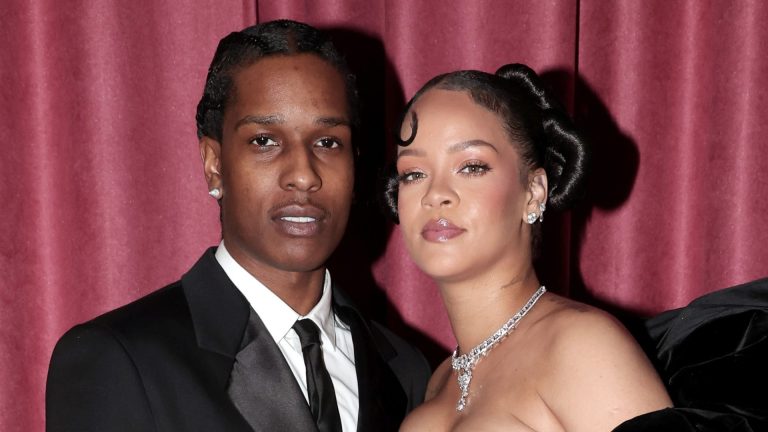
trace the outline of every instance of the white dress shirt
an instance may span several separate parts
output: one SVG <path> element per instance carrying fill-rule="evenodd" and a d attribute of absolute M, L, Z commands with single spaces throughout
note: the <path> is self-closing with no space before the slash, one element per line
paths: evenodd
<path fill-rule="evenodd" d="M 326 270 L 322 296 L 313 309 L 305 316 L 301 316 L 233 259 L 222 241 L 217 249 L 215 257 L 235 286 L 240 290 L 262 321 L 284 356 L 306 399 L 308 400 L 305 363 L 299 338 L 292 326 L 299 319 L 309 318 L 320 328 L 322 350 L 325 364 L 333 383 L 343 430 L 345 432 L 352 432 L 356 430 L 359 406 L 359 396 L 354 357 L 353 343 L 350 328 L 333 313 L 331 306 L 331 298 L 332 294 L 330 273 Z"/>

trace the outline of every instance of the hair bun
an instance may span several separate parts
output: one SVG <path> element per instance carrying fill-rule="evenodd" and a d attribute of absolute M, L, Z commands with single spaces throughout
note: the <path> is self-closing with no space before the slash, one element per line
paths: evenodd
<path fill-rule="evenodd" d="M 587 171 L 588 161 L 587 145 L 576 129 L 574 123 L 562 111 L 550 108 L 545 110 L 543 116 L 543 130 L 546 143 L 544 154 L 544 167 L 549 179 L 549 205 L 555 209 L 563 209 L 568 207 L 571 203 L 582 195 L 585 175 Z"/>
<path fill-rule="evenodd" d="M 555 210 L 566 208 L 582 194 L 584 180 L 588 164 L 588 146 L 562 105 L 548 93 L 540 77 L 529 66 L 517 63 L 505 65 L 497 70 L 496 75 L 509 80 L 525 90 L 537 103 L 541 110 L 542 142 L 537 143 L 544 158 L 543 164 L 548 177 L 549 191 L 548 205 Z"/>
<path fill-rule="evenodd" d="M 548 96 L 544 86 L 543 86 L 539 77 L 531 68 L 526 65 L 518 63 L 504 65 L 496 71 L 496 75 L 514 82 L 526 89 L 530 95 L 534 97 L 541 109 L 549 109 L 552 105 L 552 99 Z"/>

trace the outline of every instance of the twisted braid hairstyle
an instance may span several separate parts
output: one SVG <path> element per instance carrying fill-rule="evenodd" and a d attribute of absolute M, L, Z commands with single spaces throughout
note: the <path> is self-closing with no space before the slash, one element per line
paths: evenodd
<path fill-rule="evenodd" d="M 410 137 L 404 138 L 396 133 L 396 143 L 401 146 L 408 146 L 413 142 L 418 131 L 418 117 L 410 108 L 424 93 L 433 88 L 446 90 L 467 92 L 475 103 L 498 115 L 513 144 L 529 170 L 544 168 L 548 181 L 548 208 L 556 210 L 566 209 L 581 195 L 588 164 L 588 146 L 561 105 L 547 93 L 541 80 L 533 70 L 522 64 L 510 64 L 500 67 L 495 74 L 471 70 L 458 71 L 440 75 L 427 82 L 406 105 L 399 127 L 408 119 L 410 123 Z M 388 171 L 384 181 L 383 205 L 388 214 L 398 223 L 397 198 L 399 184 L 396 170 L 393 165 Z M 521 170 L 521 181 L 526 181 L 528 172 Z"/>

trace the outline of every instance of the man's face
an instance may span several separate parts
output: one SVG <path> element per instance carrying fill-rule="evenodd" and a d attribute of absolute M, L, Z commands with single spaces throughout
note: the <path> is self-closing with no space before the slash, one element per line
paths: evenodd
<path fill-rule="evenodd" d="M 201 143 L 209 185 L 221 187 L 222 224 L 224 241 L 232 256 L 251 273 L 258 274 L 267 271 L 307 272 L 321 268 L 340 240 L 346 227 L 353 189 L 354 170 L 350 123 L 344 79 L 334 67 L 314 54 L 266 57 L 234 73 L 233 94 L 224 114 L 221 144 L 206 137 Z"/>

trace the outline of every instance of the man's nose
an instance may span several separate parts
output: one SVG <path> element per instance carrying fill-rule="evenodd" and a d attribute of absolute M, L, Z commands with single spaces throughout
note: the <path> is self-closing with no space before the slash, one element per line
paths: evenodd
<path fill-rule="evenodd" d="M 315 157 L 312 150 L 302 145 L 300 146 L 293 146 L 287 152 L 284 162 L 285 168 L 281 174 L 280 183 L 281 187 L 286 190 L 294 190 L 308 192 L 313 192 L 320 189 L 322 185 L 322 180 L 317 170 Z"/>

